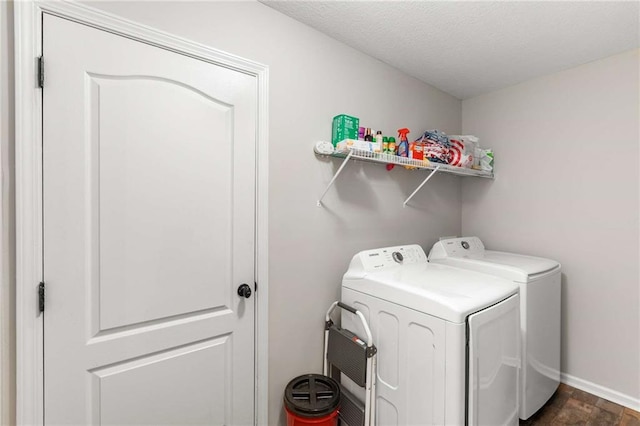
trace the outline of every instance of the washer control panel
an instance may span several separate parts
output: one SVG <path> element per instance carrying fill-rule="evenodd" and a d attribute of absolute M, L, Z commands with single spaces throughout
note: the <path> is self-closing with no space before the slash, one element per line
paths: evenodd
<path fill-rule="evenodd" d="M 455 257 L 459 258 L 466 257 L 475 257 L 482 256 L 485 250 L 483 243 L 478 237 L 461 237 L 459 238 L 449 238 L 438 241 L 432 248 L 429 255 L 429 260 L 451 257 Z"/>
<path fill-rule="evenodd" d="M 376 271 L 388 268 L 411 264 L 422 263 L 427 263 L 427 258 L 423 249 L 418 245 L 408 245 L 406 246 L 400 246 L 383 248 L 363 251 L 354 256 L 350 266 L 350 271 L 360 268 L 367 272 Z"/>

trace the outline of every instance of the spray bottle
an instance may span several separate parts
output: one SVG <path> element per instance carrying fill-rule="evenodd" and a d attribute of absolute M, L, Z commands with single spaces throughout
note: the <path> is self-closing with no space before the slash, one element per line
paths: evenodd
<path fill-rule="evenodd" d="M 409 157 L 409 144 L 408 140 L 407 135 L 411 131 L 407 128 L 403 128 L 398 130 L 398 137 L 399 141 L 397 147 L 397 155 L 403 157 Z"/>

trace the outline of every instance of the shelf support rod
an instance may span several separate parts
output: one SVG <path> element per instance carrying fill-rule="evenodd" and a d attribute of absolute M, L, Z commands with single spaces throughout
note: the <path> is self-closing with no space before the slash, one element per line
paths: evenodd
<path fill-rule="evenodd" d="M 414 191 L 403 203 L 403 207 L 406 207 L 407 204 L 414 196 L 431 178 L 440 168 L 440 165 L 438 165 Z"/>
<path fill-rule="evenodd" d="M 349 152 L 342 164 L 334 175 L 333 177 L 322 194 L 319 198 L 317 202 L 318 207 L 322 206 L 321 202 L 324 197 L 328 191 L 342 171 L 350 159 L 351 159 L 353 152 L 352 150 L 349 150 Z"/>

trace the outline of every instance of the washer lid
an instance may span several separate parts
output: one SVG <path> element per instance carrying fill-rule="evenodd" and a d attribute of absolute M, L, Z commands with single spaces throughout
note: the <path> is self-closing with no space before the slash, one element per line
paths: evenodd
<path fill-rule="evenodd" d="M 463 323 L 468 315 L 492 305 L 518 292 L 518 285 L 507 280 L 489 275 L 438 264 L 418 263 L 366 274 L 363 278 L 351 278 L 346 274 L 343 283 L 344 287 L 382 299 L 455 323 Z"/>
<path fill-rule="evenodd" d="M 448 238 L 442 239 L 433 246 L 429 254 L 429 262 L 437 262 L 498 276 L 523 283 L 535 278 L 535 276 L 547 273 L 551 271 L 560 269 L 560 263 L 549 259 L 504 252 L 486 250 L 481 240 L 477 237 Z"/>
<path fill-rule="evenodd" d="M 520 269 L 530 276 L 547 272 L 559 267 L 559 263 L 556 261 L 544 258 L 502 252 L 496 251 L 486 250 L 483 261 L 504 267 Z"/>
<path fill-rule="evenodd" d="M 518 282 L 525 283 L 533 279 L 537 276 L 551 271 L 560 269 L 560 263 L 549 259 L 495 251 L 485 250 L 482 256 L 474 257 L 450 257 L 430 260 L 434 263 L 439 263 L 480 272 L 497 276 Z"/>

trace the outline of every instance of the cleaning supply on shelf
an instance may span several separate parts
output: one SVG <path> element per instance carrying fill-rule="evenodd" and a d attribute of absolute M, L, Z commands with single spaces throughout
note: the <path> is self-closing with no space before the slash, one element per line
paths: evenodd
<path fill-rule="evenodd" d="M 361 151 L 374 152 L 377 147 L 375 143 L 373 142 L 362 141 L 353 139 L 346 139 L 339 142 L 336 146 L 336 152 L 347 153 L 349 150 L 354 149 Z"/>
<path fill-rule="evenodd" d="M 407 128 L 402 128 L 398 130 L 398 138 L 399 140 L 397 148 L 397 155 L 403 157 L 409 157 L 409 146 L 407 134 L 411 131 Z"/>
<path fill-rule="evenodd" d="M 480 162 L 482 154 L 482 150 L 481 150 L 478 137 L 472 136 L 465 136 L 469 142 L 472 146 L 473 163 L 471 167 L 472 169 L 479 170 L 481 169 Z"/>
<path fill-rule="evenodd" d="M 364 140 L 368 142 L 372 142 L 373 141 L 373 137 L 371 128 L 366 128 L 365 133 L 365 135 Z"/>
<path fill-rule="evenodd" d="M 388 153 L 394 155 L 396 154 L 396 142 L 395 137 L 389 137 L 388 140 Z"/>
<path fill-rule="evenodd" d="M 450 135 L 449 138 L 451 145 L 449 149 L 449 164 L 453 166 L 465 168 L 471 168 L 473 161 L 473 154 L 468 152 L 467 145 L 464 140 L 464 137 L 456 135 Z"/>
<path fill-rule="evenodd" d="M 445 133 L 438 130 L 427 130 L 424 134 L 424 136 L 428 139 L 447 147 L 447 149 L 450 145 L 450 142 L 448 137 Z"/>
<path fill-rule="evenodd" d="M 479 143 L 479 138 L 473 135 L 450 135 L 449 137 L 451 144 L 450 157 L 450 164 L 454 165 L 457 153 L 455 148 L 458 147 L 461 152 L 460 167 L 471 168 L 477 170 L 481 170 L 480 161 L 482 154 Z"/>
<path fill-rule="evenodd" d="M 376 142 L 378 146 L 378 151 L 376 152 L 383 152 L 383 136 L 381 131 L 377 131 L 375 137 L 375 142 Z"/>
<path fill-rule="evenodd" d="M 446 134 L 437 130 L 428 130 L 419 138 L 415 141 L 422 143 L 423 149 L 423 157 L 433 163 L 448 164 L 450 152 L 449 151 L 451 144 Z"/>
<path fill-rule="evenodd" d="M 358 127 L 358 140 L 364 141 L 365 129 L 364 127 Z"/>
<path fill-rule="evenodd" d="M 356 140 L 358 136 L 359 119 L 355 117 L 344 114 L 340 114 L 333 118 L 332 131 L 332 143 L 335 147 L 341 141 L 348 139 L 352 139 Z"/>
<path fill-rule="evenodd" d="M 488 172 L 492 172 L 493 170 L 494 155 L 492 150 L 490 149 L 481 149 L 480 164 L 480 170 Z"/>
<path fill-rule="evenodd" d="M 424 159 L 423 152 L 424 148 L 424 144 L 420 141 L 415 141 L 409 144 L 410 148 L 410 153 L 409 158 L 415 159 L 418 160 L 422 160 Z"/>
<path fill-rule="evenodd" d="M 384 153 L 388 153 L 389 148 L 389 144 L 388 137 L 384 136 L 383 137 L 383 148 L 382 152 Z"/>

